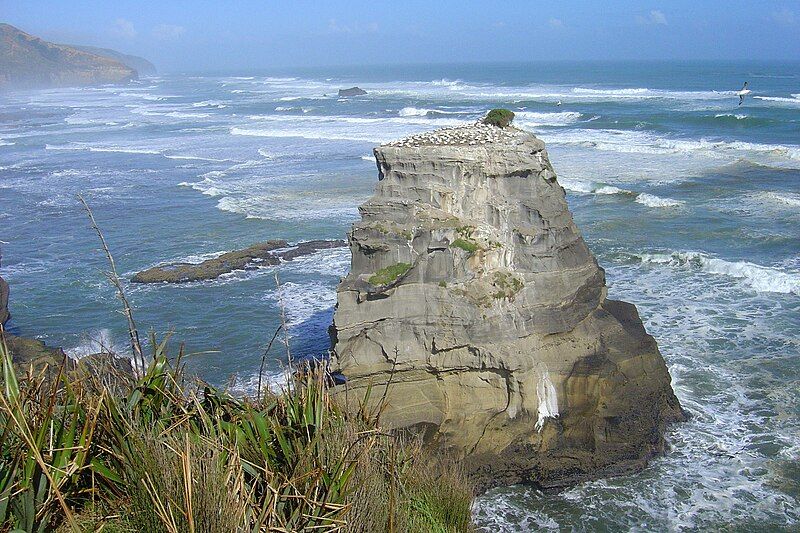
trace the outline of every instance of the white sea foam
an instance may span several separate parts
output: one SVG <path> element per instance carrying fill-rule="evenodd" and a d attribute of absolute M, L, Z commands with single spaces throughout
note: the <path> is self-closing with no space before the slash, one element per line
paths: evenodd
<path fill-rule="evenodd" d="M 398 113 L 399 115 L 404 117 L 413 116 L 427 116 L 431 110 L 426 108 L 404 107 Z"/>
<path fill-rule="evenodd" d="M 118 94 L 119 96 L 128 97 L 140 98 L 149 101 L 162 101 L 168 98 L 176 98 L 176 96 L 164 95 L 153 95 L 148 93 L 140 92 L 123 92 Z"/>
<path fill-rule="evenodd" d="M 625 194 L 630 194 L 630 191 L 625 190 L 614 186 L 607 185 L 603 185 L 591 192 L 602 195 Z"/>
<path fill-rule="evenodd" d="M 211 116 L 210 114 L 206 113 L 199 113 L 187 112 L 173 111 L 162 114 L 165 116 L 176 118 L 186 119 L 207 118 Z M 151 113 L 154 115 L 158 115 L 158 113 Z"/>
<path fill-rule="evenodd" d="M 402 117 L 413 117 L 415 116 L 422 117 L 434 115 L 453 115 L 468 114 L 472 111 L 449 111 L 440 109 L 424 108 L 419 108 L 410 106 L 402 108 L 398 111 L 398 115 Z"/>
<path fill-rule="evenodd" d="M 715 141 L 704 139 L 695 140 L 689 139 L 672 139 L 648 132 L 635 130 L 592 129 L 570 129 L 568 130 L 551 130 L 542 135 L 545 141 L 551 145 L 581 146 L 598 150 L 625 153 L 635 153 L 661 155 L 678 154 L 695 154 L 718 159 L 723 158 L 729 159 L 746 156 L 760 163 L 794 168 L 800 165 L 800 146 L 796 145 L 753 143 L 741 141 Z"/>
<path fill-rule="evenodd" d="M 263 391 L 268 390 L 275 394 L 280 394 L 285 390 L 290 382 L 290 375 L 288 368 L 285 370 L 264 370 L 264 373 L 259 377 L 258 372 L 249 373 L 245 376 L 240 375 L 236 375 L 233 383 L 228 390 L 233 396 L 254 398 L 258 392 L 259 382 Z M 276 351 L 277 341 L 272 351 Z"/>
<path fill-rule="evenodd" d="M 800 99 L 793 96 L 792 98 L 780 97 L 754 96 L 753 98 L 763 101 L 781 104 L 785 104 L 792 107 L 800 106 Z"/>
<path fill-rule="evenodd" d="M 310 139 L 349 140 L 371 142 L 386 142 L 421 130 L 464 124 L 462 120 L 444 118 L 410 117 L 369 118 L 345 116 L 297 116 L 267 115 L 253 115 L 249 117 L 253 125 L 231 127 L 229 132 L 233 135 L 267 137 L 298 137 Z"/>
<path fill-rule="evenodd" d="M 668 198 L 658 197 L 658 196 L 646 193 L 639 193 L 636 197 L 635 201 L 649 207 L 657 208 L 662 207 L 676 207 L 681 205 L 685 202 Z"/>
<path fill-rule="evenodd" d="M 178 160 L 194 160 L 214 162 L 220 162 L 233 161 L 229 159 L 212 158 L 199 156 L 185 155 L 173 155 L 175 154 L 166 155 L 165 153 L 164 157 L 171 159 Z"/>
<path fill-rule="evenodd" d="M 775 192 L 765 192 L 760 194 L 760 198 L 782 205 L 792 207 L 800 207 L 800 194 L 796 193 L 782 192 L 781 193 Z"/>
<path fill-rule="evenodd" d="M 82 143 L 70 143 L 72 144 L 60 145 L 55 145 L 45 144 L 45 150 L 79 151 L 102 152 L 137 154 L 154 155 L 161 154 L 161 151 L 152 149 L 114 146 L 105 146 Z"/>
<path fill-rule="evenodd" d="M 747 261 L 732 262 L 717 258 L 702 252 L 691 252 L 684 252 L 644 254 L 639 255 L 641 262 L 667 265 L 680 268 L 696 268 L 710 274 L 726 276 L 742 280 L 745 284 L 758 292 L 792 294 L 800 295 L 800 272 L 789 272 L 776 268 L 759 265 Z"/>
<path fill-rule="evenodd" d="M 0 139 L 0 146 L 8 146 L 15 145 L 15 142 L 11 142 Z"/>
<path fill-rule="evenodd" d="M 81 342 L 77 346 L 65 350 L 65 353 L 73 359 L 79 359 L 86 356 L 101 353 L 125 354 L 128 350 L 126 346 L 115 346 L 111 332 L 107 329 L 102 329 L 89 332 Z"/>
<path fill-rule="evenodd" d="M 597 183 L 578 179 L 560 177 L 558 179 L 558 183 L 567 190 L 584 194 L 597 194 L 602 195 L 625 194 L 634 194 L 634 192 L 611 185 Z"/>
<path fill-rule="evenodd" d="M 359 157 L 361 158 L 359 159 L 370 162 L 375 162 L 375 157 L 372 155 L 364 155 Z"/>
<path fill-rule="evenodd" d="M 566 102 L 606 101 L 659 99 L 696 102 L 729 99 L 735 96 L 734 91 L 674 91 L 644 88 L 615 88 L 575 87 L 559 85 L 546 85 L 542 84 L 519 86 L 498 86 L 452 82 L 445 84 L 435 82 L 395 82 L 390 89 L 383 85 L 376 85 L 367 84 L 363 87 L 372 94 L 383 95 L 396 95 L 417 98 L 467 100 L 511 100 L 517 102 L 529 101 Z"/>
<path fill-rule="evenodd" d="M 287 325 L 290 330 L 311 319 L 315 314 L 332 309 L 336 302 L 336 289 L 331 284 L 311 281 L 306 283 L 285 282 L 280 285 L 280 290 L 276 289 L 267 293 L 266 298 L 275 302 L 282 302 L 286 309 L 287 319 Z"/>
<path fill-rule="evenodd" d="M 345 247 L 322 250 L 309 255 L 297 258 L 290 262 L 286 263 L 286 267 L 298 272 L 317 274 L 336 277 L 345 277 L 349 271 L 351 259 L 350 248 Z"/>
<path fill-rule="evenodd" d="M 565 126 L 576 123 L 581 117 L 581 113 L 577 112 L 557 112 L 549 113 L 520 111 L 515 113 L 515 123 L 523 127 L 554 126 Z"/>
<path fill-rule="evenodd" d="M 350 221 L 358 219 L 358 210 L 356 205 L 347 205 L 343 199 L 334 200 L 329 198 L 312 201 L 287 201 L 271 196 L 255 196 L 251 197 L 225 196 L 218 200 L 217 208 L 223 211 L 244 215 L 247 219 L 278 220 L 286 219 L 295 220 L 313 220 L 334 219 Z M 204 194 L 211 194 L 220 195 L 217 189 L 211 187 L 204 190 Z M 283 203 L 280 208 L 274 205 Z"/>
<path fill-rule="evenodd" d="M 207 100 L 204 101 L 192 103 L 192 107 L 208 107 L 215 108 L 219 109 L 227 107 L 227 102 L 220 100 Z"/>
<path fill-rule="evenodd" d="M 748 118 L 748 115 L 744 114 L 723 113 L 719 113 L 715 115 L 715 118 L 723 118 L 728 117 L 735 118 L 738 120 L 743 120 Z"/>

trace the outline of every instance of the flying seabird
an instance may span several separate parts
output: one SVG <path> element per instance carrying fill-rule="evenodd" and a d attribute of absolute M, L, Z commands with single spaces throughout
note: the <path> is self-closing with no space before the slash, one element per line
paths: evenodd
<path fill-rule="evenodd" d="M 745 96 L 751 93 L 751 92 L 748 88 L 747 90 L 748 82 L 746 81 L 743 86 L 741 90 L 736 93 L 739 97 L 739 104 L 737 105 L 741 106 L 744 100 Z"/>

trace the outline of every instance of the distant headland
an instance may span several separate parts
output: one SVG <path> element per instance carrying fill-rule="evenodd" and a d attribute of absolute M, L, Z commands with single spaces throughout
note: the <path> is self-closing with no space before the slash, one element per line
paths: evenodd
<path fill-rule="evenodd" d="M 113 83 L 125 83 L 138 79 L 140 75 L 151 75 L 156 73 L 154 65 L 145 59 L 108 49 L 85 46 L 55 44 L 24 32 L 11 25 L 0 23 L 0 90 L 11 89 L 50 88 L 76 86 L 86 86 Z"/>

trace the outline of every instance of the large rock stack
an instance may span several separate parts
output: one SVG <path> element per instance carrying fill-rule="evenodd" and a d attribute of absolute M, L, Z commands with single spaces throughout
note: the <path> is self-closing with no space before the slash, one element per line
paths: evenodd
<path fill-rule="evenodd" d="M 604 274 L 576 228 L 542 142 L 531 134 L 517 129 L 477 124 L 417 135 L 378 147 L 374 151 L 380 174 L 375 196 L 360 208 L 362 217 L 349 234 L 353 267 L 340 285 L 334 321 L 332 367 L 348 380 L 339 390 L 349 401 L 359 401 L 371 384 L 370 403 L 386 401 L 381 420 L 395 428 L 412 428 L 463 458 L 480 486 L 532 481 L 543 486 L 560 486 L 589 478 L 626 472 L 642 467 L 647 459 L 664 448 L 664 425 L 684 417 L 670 384 L 670 376 L 653 338 L 646 333 L 634 305 L 607 299 Z"/>

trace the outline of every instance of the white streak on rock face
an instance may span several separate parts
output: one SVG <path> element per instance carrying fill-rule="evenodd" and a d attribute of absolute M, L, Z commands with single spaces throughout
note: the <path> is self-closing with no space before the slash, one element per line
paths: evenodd
<path fill-rule="evenodd" d="M 535 427 L 537 431 L 541 431 L 543 427 L 546 418 L 556 418 L 559 414 L 558 408 L 557 393 L 555 388 L 549 376 L 549 373 L 546 369 L 542 374 L 537 386 L 537 394 L 539 399 L 538 412 L 538 419 Z"/>

